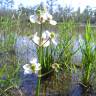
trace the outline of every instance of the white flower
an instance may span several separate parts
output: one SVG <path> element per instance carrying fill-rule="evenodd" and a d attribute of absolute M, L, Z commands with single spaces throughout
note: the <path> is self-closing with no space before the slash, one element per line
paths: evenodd
<path fill-rule="evenodd" d="M 52 15 L 47 12 L 45 14 L 44 12 L 41 16 L 44 21 L 50 21 L 48 22 L 52 25 L 56 25 L 58 23 L 56 21 L 52 20 Z"/>
<path fill-rule="evenodd" d="M 45 47 L 48 47 L 50 44 L 50 39 L 49 41 L 50 37 L 50 32 L 46 30 L 46 31 L 42 33 L 42 37 L 43 41 L 42 45 Z"/>
<path fill-rule="evenodd" d="M 31 15 L 30 18 L 30 22 L 32 23 L 36 23 L 37 17 L 35 15 Z"/>
<path fill-rule="evenodd" d="M 43 18 L 39 16 L 39 17 L 35 15 L 31 15 L 30 18 L 30 22 L 32 23 L 36 23 L 40 24 L 44 22 L 46 22 L 42 19 Z"/>
<path fill-rule="evenodd" d="M 47 29 L 46 31 L 42 33 L 42 38 L 45 39 L 47 38 L 48 40 L 50 36 L 50 33 Z"/>
<path fill-rule="evenodd" d="M 52 25 L 56 25 L 58 23 L 52 19 L 52 15 L 50 13 L 46 12 L 42 12 L 38 15 L 31 15 L 30 17 L 30 21 L 33 23 L 39 23 L 37 24 L 45 23 L 47 21 Z"/>
<path fill-rule="evenodd" d="M 52 15 L 47 12 L 44 12 L 39 15 L 41 16 L 38 16 L 40 22 L 41 20 L 41 23 L 44 23 L 45 21 L 52 20 Z"/>
<path fill-rule="evenodd" d="M 48 22 L 52 25 L 56 25 L 58 23 L 56 22 L 57 21 L 51 20 Z"/>
<path fill-rule="evenodd" d="M 31 64 L 30 66 L 30 64 L 26 64 L 23 66 L 24 72 L 24 74 L 32 74 Z"/>
<path fill-rule="evenodd" d="M 40 19 L 42 22 L 43 23 L 47 20 L 46 13 L 42 13 L 41 15 L 40 13 Z"/>
<path fill-rule="evenodd" d="M 50 45 L 50 42 L 48 40 L 49 38 L 44 37 L 44 33 L 41 38 L 41 43 L 40 41 L 40 37 L 37 36 L 37 31 L 34 35 L 32 41 L 33 39 L 33 42 L 39 46 L 41 46 L 46 47 Z"/>
<path fill-rule="evenodd" d="M 41 67 L 40 63 L 37 62 L 37 58 L 34 58 L 30 61 L 31 65 L 32 72 L 37 73 L 38 73 L 38 72 L 41 68 Z"/>
<path fill-rule="evenodd" d="M 42 33 L 41 40 L 40 42 L 40 37 L 37 36 L 37 32 L 35 33 L 32 40 L 33 40 L 33 42 L 39 46 L 48 47 L 49 46 L 51 42 L 55 45 L 57 46 L 57 40 L 54 32 L 49 32 L 47 29 L 46 31 Z"/>
<path fill-rule="evenodd" d="M 26 64 L 23 66 L 24 70 L 24 74 L 30 74 L 34 73 L 37 74 L 40 69 L 41 71 L 41 65 L 38 63 L 36 58 L 33 58 L 31 62 L 30 60 L 30 64 Z"/>
<path fill-rule="evenodd" d="M 53 32 L 46 31 L 42 33 L 42 38 L 47 38 L 47 42 L 51 40 L 51 42 L 55 45 L 57 45 L 57 41 L 55 40 L 57 40 L 54 32 Z"/>
<path fill-rule="evenodd" d="M 30 18 L 30 22 L 32 23 L 36 23 L 40 24 L 45 22 L 47 19 L 47 17 L 45 13 L 41 13 L 38 17 L 38 15 L 31 15 Z"/>

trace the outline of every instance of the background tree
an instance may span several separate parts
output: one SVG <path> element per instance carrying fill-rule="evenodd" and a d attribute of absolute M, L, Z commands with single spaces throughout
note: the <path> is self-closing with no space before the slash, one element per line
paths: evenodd
<path fill-rule="evenodd" d="M 92 8 L 90 6 L 86 6 L 86 7 L 83 12 L 82 15 L 83 19 L 82 17 L 82 22 L 85 23 L 86 23 L 89 18 L 91 22 L 93 15 L 93 13 Z"/>
<path fill-rule="evenodd" d="M 8 8 L 12 8 L 14 4 L 14 1 L 12 0 L 0 0 L 0 8 L 4 8 L 4 9 Z"/>
<path fill-rule="evenodd" d="M 53 11 L 55 5 L 56 8 L 57 3 L 56 5 L 57 1 L 58 0 L 48 0 L 46 1 L 47 7 L 47 8 L 52 15 L 53 15 Z"/>

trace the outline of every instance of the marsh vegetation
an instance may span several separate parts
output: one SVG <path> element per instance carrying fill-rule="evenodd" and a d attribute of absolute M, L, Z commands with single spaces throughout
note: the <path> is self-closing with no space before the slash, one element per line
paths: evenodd
<path fill-rule="evenodd" d="M 96 33 L 96 29 L 95 22 L 91 21 L 96 18 L 91 14 L 84 13 L 86 12 L 91 13 L 93 12 L 95 15 L 95 11 L 89 10 L 87 6 L 85 11 L 81 15 L 80 10 L 79 8 L 77 12 L 71 12 L 71 8 L 67 8 L 63 9 L 62 7 L 58 6 L 58 12 L 52 12 L 54 11 L 50 9 L 50 6 L 48 10 L 45 6 L 42 5 L 36 6 L 33 9 L 29 8 L 20 7 L 18 11 L 14 10 L 7 10 L 0 9 L 0 65 L 0 96 L 56 96 L 95 96 L 96 94 L 96 75 L 95 77 L 96 71 L 96 37 L 95 39 Z M 79 13 L 75 16 L 74 15 L 75 13 Z M 63 12 L 63 15 L 60 14 Z M 60 8 L 62 9 L 60 12 Z M 68 14 L 68 10 L 70 11 Z M 81 19 L 82 16 L 82 21 Z"/>

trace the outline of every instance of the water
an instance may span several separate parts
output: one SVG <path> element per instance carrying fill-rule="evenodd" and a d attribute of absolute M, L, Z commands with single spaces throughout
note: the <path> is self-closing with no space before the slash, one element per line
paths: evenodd
<path fill-rule="evenodd" d="M 73 50 L 71 51 L 76 52 L 73 56 L 72 59 L 73 64 L 75 64 L 80 65 L 82 60 L 82 54 L 80 48 L 79 38 L 76 38 L 73 43 Z"/>
<path fill-rule="evenodd" d="M 21 80 L 22 80 L 20 88 L 21 88 L 26 95 L 27 96 L 34 96 L 34 93 L 36 89 L 37 81 L 38 78 L 37 77 L 35 74 L 31 74 L 30 76 L 30 74 L 26 75 L 25 76 L 22 72 L 21 76 Z"/>
<path fill-rule="evenodd" d="M 16 41 L 15 48 L 16 56 L 19 61 L 20 61 L 21 66 L 22 68 L 24 64 L 29 64 L 29 63 L 32 59 L 32 58 L 36 57 L 37 58 L 36 50 L 36 46 L 35 45 L 32 41 L 33 40 L 29 40 L 29 38 L 25 36 L 26 37 L 19 36 Z M 36 75 L 34 74 L 26 74 L 25 76 L 24 71 L 23 69 L 20 74 L 21 82 L 21 86 L 20 86 L 22 90 L 26 93 L 27 96 L 32 96 L 33 95 L 35 90 L 36 90 L 37 80 L 38 79 Z"/>
<path fill-rule="evenodd" d="M 70 91 L 69 96 L 82 96 L 83 92 L 83 86 L 82 86 L 78 84 L 74 86 L 74 88 Z"/>
<path fill-rule="evenodd" d="M 18 60 L 22 61 L 20 62 L 24 64 L 25 63 L 26 64 L 27 62 L 28 64 L 30 60 L 34 57 L 38 58 L 37 57 L 36 48 L 35 44 L 31 41 L 33 40 L 29 40 L 28 37 L 26 37 L 18 36 L 17 41 L 16 39 L 15 49 L 16 55 L 18 59 Z"/>

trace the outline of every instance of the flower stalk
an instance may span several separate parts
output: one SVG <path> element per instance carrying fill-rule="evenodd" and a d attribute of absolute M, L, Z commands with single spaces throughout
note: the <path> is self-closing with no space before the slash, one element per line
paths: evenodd
<path fill-rule="evenodd" d="M 54 19 L 53 21 L 52 15 L 45 11 L 46 10 L 41 10 L 39 9 L 37 14 L 33 15 L 30 16 L 30 19 L 31 23 L 36 23 L 40 24 L 40 28 L 39 35 L 38 37 L 37 31 L 33 36 L 33 40 L 32 38 L 33 42 L 37 45 L 37 52 L 38 58 L 38 62 L 36 61 L 37 62 L 33 62 L 34 60 L 31 62 L 31 65 L 27 64 L 24 66 L 23 67 L 25 71 L 25 73 L 29 73 L 27 74 L 33 73 L 37 73 L 38 77 L 38 80 L 36 90 L 36 96 L 39 96 L 40 90 L 41 77 L 42 77 L 48 74 L 53 71 L 52 66 L 51 66 L 53 63 L 54 62 L 52 54 L 52 45 L 53 43 L 56 47 L 57 43 L 56 41 L 55 34 L 52 32 L 50 32 L 46 30 L 47 31 L 43 32 L 43 25 L 46 21 L 47 22 L 52 25 L 56 25 L 57 23 Z M 50 48 L 49 46 L 50 44 Z"/>

